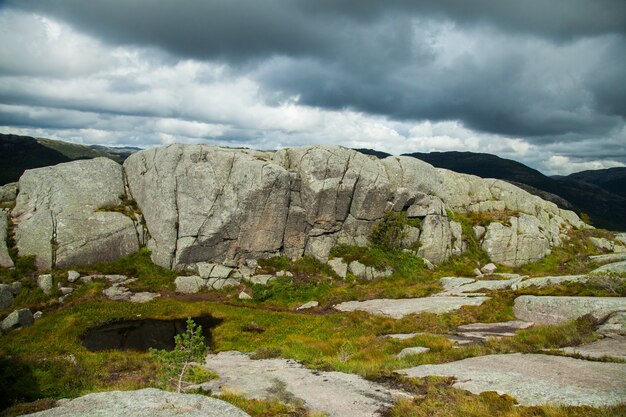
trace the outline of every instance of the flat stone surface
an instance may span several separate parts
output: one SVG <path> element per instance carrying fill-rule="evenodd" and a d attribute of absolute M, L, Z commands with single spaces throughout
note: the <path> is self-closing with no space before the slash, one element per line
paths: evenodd
<path fill-rule="evenodd" d="M 597 319 L 602 320 L 614 312 L 624 310 L 626 310 L 626 297 L 592 297 L 558 296 L 520 296 L 515 299 L 514 304 L 514 312 L 516 319 L 524 321 L 533 322 L 537 324 L 554 324 L 576 319 L 590 313 Z"/>
<path fill-rule="evenodd" d="M 503 280 L 476 280 L 475 282 L 466 284 L 452 289 L 451 292 L 457 292 L 461 293 L 466 292 L 481 290 L 498 290 L 509 289 L 521 281 L 521 277 L 517 276 L 517 277 L 509 279 Z"/>
<path fill-rule="evenodd" d="M 514 321 L 487 323 L 475 323 L 459 326 L 456 330 L 459 336 L 470 339 L 485 340 L 491 337 L 514 337 L 517 331 L 529 328 L 533 326 L 533 322 L 527 322 L 516 320 Z"/>
<path fill-rule="evenodd" d="M 188 294 L 193 293 L 199 292 L 202 288 L 206 287 L 206 281 L 199 276 L 178 276 L 175 280 L 176 292 Z"/>
<path fill-rule="evenodd" d="M 596 329 L 596 332 L 606 337 L 618 337 L 622 336 L 626 337 L 626 311 L 619 311 L 614 313 L 613 313 L 608 317 L 604 323 Z"/>
<path fill-rule="evenodd" d="M 586 275 L 572 275 L 570 276 L 550 276 L 534 278 L 527 279 L 520 282 L 514 286 L 514 289 L 526 288 L 532 286 L 536 287 L 541 288 L 551 285 L 557 285 L 565 283 L 587 282 L 588 278 Z"/>
<path fill-rule="evenodd" d="M 283 359 L 274 359 L 252 360 L 246 354 L 230 351 L 208 356 L 205 367 L 217 373 L 221 377 L 200 385 L 204 388 L 218 394 L 225 391 L 234 391 L 248 398 L 265 399 L 275 399 L 300 404 L 312 410 L 326 413 L 329 417 L 380 416 L 379 409 L 391 406 L 397 397 L 408 396 L 406 393 L 388 388 L 383 385 L 366 380 L 358 375 L 335 372 L 314 371 L 307 369 L 296 361 Z"/>
<path fill-rule="evenodd" d="M 619 338 L 606 338 L 584 345 L 562 348 L 560 350 L 566 353 L 576 354 L 591 358 L 598 358 L 609 357 L 619 359 L 626 360 L 626 338 L 621 337 Z"/>
<path fill-rule="evenodd" d="M 346 312 L 358 310 L 377 315 L 387 316 L 398 319 L 408 315 L 426 312 L 440 314 L 456 310 L 464 306 L 478 306 L 485 302 L 490 297 L 465 297 L 443 296 L 406 299 L 376 299 L 364 301 L 351 301 L 338 304 L 334 306 L 335 309 Z"/>
<path fill-rule="evenodd" d="M 313 308 L 318 306 L 320 302 L 316 301 L 310 301 L 298 307 L 297 310 L 301 310 Z"/>
<path fill-rule="evenodd" d="M 419 347 L 411 347 L 405 348 L 396 355 L 397 358 L 404 358 L 413 355 L 422 354 L 430 351 L 430 349 L 425 347 L 417 346 Z"/>
<path fill-rule="evenodd" d="M 393 334 L 383 335 L 383 337 L 386 337 L 399 340 L 403 340 L 410 339 L 417 336 L 419 334 L 417 333 L 407 333 L 405 334 Z"/>
<path fill-rule="evenodd" d="M 444 290 L 451 290 L 458 287 L 462 285 L 469 284 L 475 282 L 476 280 L 472 278 L 447 277 L 440 278 L 440 282 Z"/>
<path fill-rule="evenodd" d="M 272 275 L 252 275 L 248 280 L 250 283 L 254 284 L 267 285 L 269 281 L 276 278 Z"/>
<path fill-rule="evenodd" d="M 198 394 L 179 394 L 150 388 L 134 391 L 118 391 L 94 393 L 70 400 L 62 400 L 57 402 L 58 406 L 49 410 L 27 415 L 33 417 L 117 417 L 121 416 L 136 417 L 175 417 L 179 416 L 196 417 L 250 417 L 247 413 L 224 401 Z"/>
<path fill-rule="evenodd" d="M 616 262 L 604 265 L 592 271 L 591 274 L 598 273 L 612 272 L 619 273 L 625 273 L 626 271 L 626 261 L 619 261 L 621 262 Z"/>
<path fill-rule="evenodd" d="M 160 295 L 159 293 L 143 292 L 138 292 L 140 293 L 135 293 L 131 294 L 129 301 L 135 303 L 145 303 L 153 300 L 161 296 Z"/>
<path fill-rule="evenodd" d="M 609 254 L 606 254 L 590 256 L 589 258 L 594 261 L 599 263 L 616 262 L 624 260 L 626 260 L 626 253 L 613 253 Z"/>
<path fill-rule="evenodd" d="M 495 391 L 501 394 L 508 394 L 516 398 L 520 405 L 531 406 L 545 404 L 556 404 L 576 406 L 585 405 L 596 407 L 615 405 L 626 401 L 626 363 L 616 363 L 595 362 L 551 355 L 514 353 L 482 356 L 440 365 L 424 365 L 397 371 L 410 377 L 441 376 L 448 376 L 457 378 L 454 386 L 477 394 L 486 391 Z"/>

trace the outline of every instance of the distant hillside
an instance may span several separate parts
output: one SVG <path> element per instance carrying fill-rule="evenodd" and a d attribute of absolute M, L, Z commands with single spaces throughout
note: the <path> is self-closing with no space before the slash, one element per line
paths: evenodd
<path fill-rule="evenodd" d="M 626 230 L 626 199 L 621 195 L 615 194 L 589 182 L 581 182 L 567 177 L 559 179 L 551 178 L 521 163 L 489 154 L 468 152 L 433 152 L 431 153 L 419 153 L 405 154 L 429 163 L 435 166 L 452 170 L 458 172 L 476 175 L 483 178 L 495 178 L 505 180 L 517 185 L 524 184 L 527 191 L 554 202 L 561 207 L 571 209 L 579 213 L 587 213 L 595 226 L 615 230 Z M 550 198 L 550 193 L 561 198 Z M 541 190 L 541 193 L 533 189 Z"/>
<path fill-rule="evenodd" d="M 617 167 L 613 168 L 594 170 L 590 170 L 578 172 L 565 177 L 563 179 L 578 181 L 596 185 L 611 193 L 619 195 L 626 198 L 626 167 Z"/>
<path fill-rule="evenodd" d="M 384 152 L 366 148 L 356 148 L 352 150 L 354 150 L 367 155 L 374 156 L 380 159 L 385 158 L 389 156 L 391 156 L 391 154 Z"/>
<path fill-rule="evenodd" d="M 16 181 L 26 169 L 48 166 L 79 159 L 89 159 L 99 157 L 106 157 L 121 163 L 139 148 L 110 148 L 102 146 L 88 146 L 50 139 L 38 138 L 8 134 L 0 134 L 0 185 Z"/>

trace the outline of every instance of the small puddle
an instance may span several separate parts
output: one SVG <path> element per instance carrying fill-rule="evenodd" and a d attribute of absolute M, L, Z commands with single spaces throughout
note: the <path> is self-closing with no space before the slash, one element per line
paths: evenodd
<path fill-rule="evenodd" d="M 89 351 L 124 350 L 146 351 L 150 348 L 173 350 L 174 346 L 174 337 L 186 331 L 186 318 L 166 320 L 150 319 L 120 320 L 109 322 L 89 329 L 81 336 L 83 344 Z M 205 344 L 211 347 L 211 330 L 223 321 L 210 316 L 192 317 L 196 324 L 202 326 L 202 331 L 205 338 Z"/>

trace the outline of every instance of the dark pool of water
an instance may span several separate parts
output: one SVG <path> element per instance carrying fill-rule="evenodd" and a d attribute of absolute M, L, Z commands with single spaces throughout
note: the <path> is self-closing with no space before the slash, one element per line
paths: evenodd
<path fill-rule="evenodd" d="M 174 349 L 174 336 L 184 332 L 186 328 L 186 318 L 182 319 L 160 320 L 154 319 L 120 320 L 110 322 L 88 329 L 82 336 L 83 345 L 90 351 L 119 350 L 129 350 L 146 351 L 151 348 L 170 350 Z M 206 345 L 211 347 L 211 329 L 217 326 L 222 320 L 209 316 L 201 316 L 192 318 L 196 324 L 201 325 Z"/>

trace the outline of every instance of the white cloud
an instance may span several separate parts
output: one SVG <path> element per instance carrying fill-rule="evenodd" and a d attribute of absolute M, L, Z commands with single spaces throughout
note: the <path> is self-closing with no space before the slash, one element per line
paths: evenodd
<path fill-rule="evenodd" d="M 576 161 L 566 156 L 554 155 L 549 157 L 545 165 L 549 170 L 548 174 L 556 174 L 567 175 L 572 173 L 581 171 L 603 169 L 615 167 L 625 167 L 626 164 L 618 161 L 609 160 Z"/>

